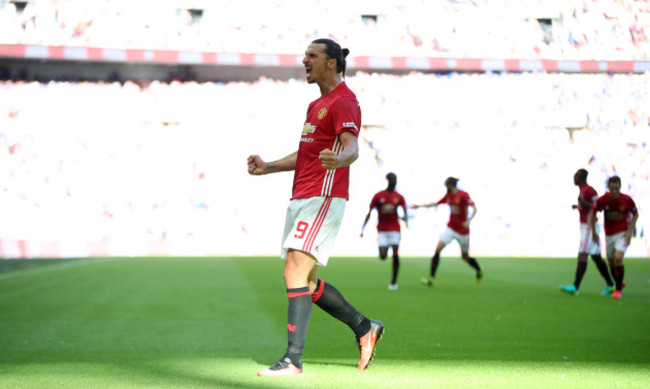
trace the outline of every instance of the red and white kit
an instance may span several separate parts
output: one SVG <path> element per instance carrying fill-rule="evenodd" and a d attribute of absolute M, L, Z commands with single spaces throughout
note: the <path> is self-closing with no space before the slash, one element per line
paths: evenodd
<path fill-rule="evenodd" d="M 580 221 L 580 234 L 579 253 L 585 253 L 591 255 L 601 254 L 600 246 L 593 238 L 591 226 L 589 225 L 588 218 L 591 209 L 584 207 L 580 202 L 578 206 Z M 596 190 L 587 183 L 580 188 L 580 194 L 585 200 L 589 201 L 593 204 L 598 198 Z M 596 225 L 596 233 L 600 232 L 598 223 Z"/>
<path fill-rule="evenodd" d="M 446 244 L 450 243 L 454 239 L 458 241 L 462 252 L 468 252 L 469 248 L 469 229 L 462 224 L 467 221 L 468 205 L 475 205 L 468 193 L 461 190 L 459 190 L 454 194 L 448 193 L 436 203 L 440 204 L 444 203 L 450 205 L 450 217 L 447 226 L 449 227 L 440 235 L 440 241 Z"/>
<path fill-rule="evenodd" d="M 328 170 L 323 168 L 319 157 L 321 150 L 330 149 L 338 155 L 343 148 L 338 135 L 348 131 L 358 137 L 361 126 L 361 111 L 355 95 L 343 81 L 330 93 L 317 99 L 309 104 L 305 123 L 302 130 L 295 168 L 292 199 L 288 209 L 282 248 L 282 257 L 286 258 L 288 249 L 295 249 L 310 253 L 316 258 L 319 265 L 326 265 L 338 231 L 348 197 L 349 181 L 349 167 Z"/>
<path fill-rule="evenodd" d="M 598 198 L 593 205 L 593 209 L 597 211 L 604 210 L 604 227 L 606 238 L 606 246 L 608 259 L 613 257 L 615 251 L 625 252 L 627 248 L 624 235 L 628 228 L 629 218 L 638 213 L 638 211 L 635 203 L 630 196 L 621 193 L 618 199 L 613 200 L 609 192 Z"/>
<path fill-rule="evenodd" d="M 396 191 L 390 192 L 385 190 L 377 193 L 372 198 L 369 208 L 377 210 L 378 216 L 377 231 L 378 229 L 378 246 L 383 247 L 399 245 L 401 238 L 401 227 L 399 221 L 399 216 L 397 210 L 399 206 L 406 210 L 405 198 Z"/>

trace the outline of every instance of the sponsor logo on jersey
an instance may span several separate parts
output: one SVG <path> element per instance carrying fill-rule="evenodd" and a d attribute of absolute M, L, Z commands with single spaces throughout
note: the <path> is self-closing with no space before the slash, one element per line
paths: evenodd
<path fill-rule="evenodd" d="M 316 126 L 314 126 L 309 123 L 305 123 L 302 131 L 302 135 L 304 136 L 315 132 L 316 128 Z"/>
<path fill-rule="evenodd" d="M 342 122 L 342 127 L 345 128 L 353 128 L 358 131 L 359 131 L 355 123 L 353 122 L 344 122 L 343 124 Z"/>
<path fill-rule="evenodd" d="M 327 108 L 322 108 L 318 113 L 318 119 L 321 120 L 326 116 L 327 112 Z"/>

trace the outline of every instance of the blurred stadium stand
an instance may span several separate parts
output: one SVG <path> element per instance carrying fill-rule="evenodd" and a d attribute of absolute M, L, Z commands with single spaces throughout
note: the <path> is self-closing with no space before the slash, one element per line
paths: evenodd
<path fill-rule="evenodd" d="M 384 174 L 393 170 L 399 177 L 398 189 L 412 204 L 442 198 L 444 178 L 454 174 L 477 203 L 479 213 L 473 224 L 472 253 L 485 256 L 575 256 L 578 238 L 578 215 L 570 209 L 578 194 L 571 177 L 582 166 L 590 171 L 589 181 L 602 195 L 608 175 L 618 174 L 640 208 L 641 218 L 628 256 L 650 256 L 647 209 L 650 200 L 649 142 L 650 138 L 649 1 L 532 1 L 522 8 L 519 1 L 281 1 L 175 1 L 0 1 L 0 92 L 0 256 L 5 258 L 128 255 L 277 255 L 286 203 L 290 195 L 291 174 L 249 178 L 244 159 L 252 152 L 272 160 L 294 151 L 307 103 L 317 97 L 317 89 L 304 83 L 299 61 L 307 41 L 330 34 L 352 50 L 348 82 L 361 100 L 365 126 L 360 139 L 361 157 L 352 170 L 351 198 L 336 249 L 338 255 L 375 255 L 376 247 L 372 227 L 363 241 L 357 236 L 372 194 L 385 186 Z M 430 256 L 447 221 L 448 209 L 416 210 L 403 237 L 402 254 Z"/>

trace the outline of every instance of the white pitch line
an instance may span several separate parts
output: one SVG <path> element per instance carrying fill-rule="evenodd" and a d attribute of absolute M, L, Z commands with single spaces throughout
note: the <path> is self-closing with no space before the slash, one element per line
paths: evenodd
<path fill-rule="evenodd" d="M 60 270 L 81 266 L 92 264 L 103 263 L 123 258 L 117 257 L 105 257 L 103 258 L 72 260 L 57 264 L 48 265 L 44 265 L 32 268 L 19 269 L 14 271 L 10 271 L 4 274 L 0 274 L 0 280 L 29 275 L 38 274 L 51 271 Z"/>

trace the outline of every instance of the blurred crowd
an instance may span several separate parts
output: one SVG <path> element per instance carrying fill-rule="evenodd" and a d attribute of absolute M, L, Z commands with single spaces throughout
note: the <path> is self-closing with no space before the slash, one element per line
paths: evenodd
<path fill-rule="evenodd" d="M 295 53 L 297 48 L 316 38 L 329 37 L 355 48 L 353 55 L 388 56 L 436 56 L 456 58 L 582 59 L 613 60 L 650 59 L 650 2 L 646 0 L 449 0 L 434 1 L 414 0 L 370 0 L 356 1 L 334 0 L 222 0 L 200 1 L 172 0 L 99 0 L 95 1 L 69 0 L 0 0 L 0 44 L 15 44 L 150 49 L 236 53 Z"/>
<path fill-rule="evenodd" d="M 138 84 L 132 83 L 0 82 L 0 239 L 61 242 L 65 255 L 81 254 L 87 241 L 110 241 L 117 254 L 146 255 L 145 242 L 163 242 L 169 254 L 276 254 L 291 188 L 291 173 L 251 178 L 246 171 L 246 157 L 254 152 L 271 161 L 296 151 L 308 102 L 318 97 L 318 89 L 300 80 L 276 81 L 262 78 L 256 82 L 204 83 L 184 82 Z M 479 207 L 472 229 L 472 252 L 476 255 L 574 256 L 578 249 L 578 213 L 570 208 L 579 194 L 571 179 L 578 168 L 587 168 L 591 185 L 603 195 L 607 176 L 618 174 L 623 180 L 623 191 L 635 198 L 641 217 L 629 256 L 647 256 L 650 245 L 647 235 L 650 194 L 650 126 L 650 75 L 564 74 L 466 74 L 401 76 L 358 73 L 346 79 L 361 103 L 364 127 L 360 137 L 360 158 L 352 167 L 351 196 L 337 244 L 337 255 L 375 255 L 376 244 L 370 227 L 364 239 L 358 237 L 371 195 L 385 187 L 385 174 L 390 171 L 398 175 L 398 189 L 409 203 L 431 202 L 443 197 L 446 176 L 460 177 L 459 187 L 468 191 Z M 446 208 L 412 210 L 409 228 L 403 232 L 402 254 L 430 256 L 449 216 Z"/>

